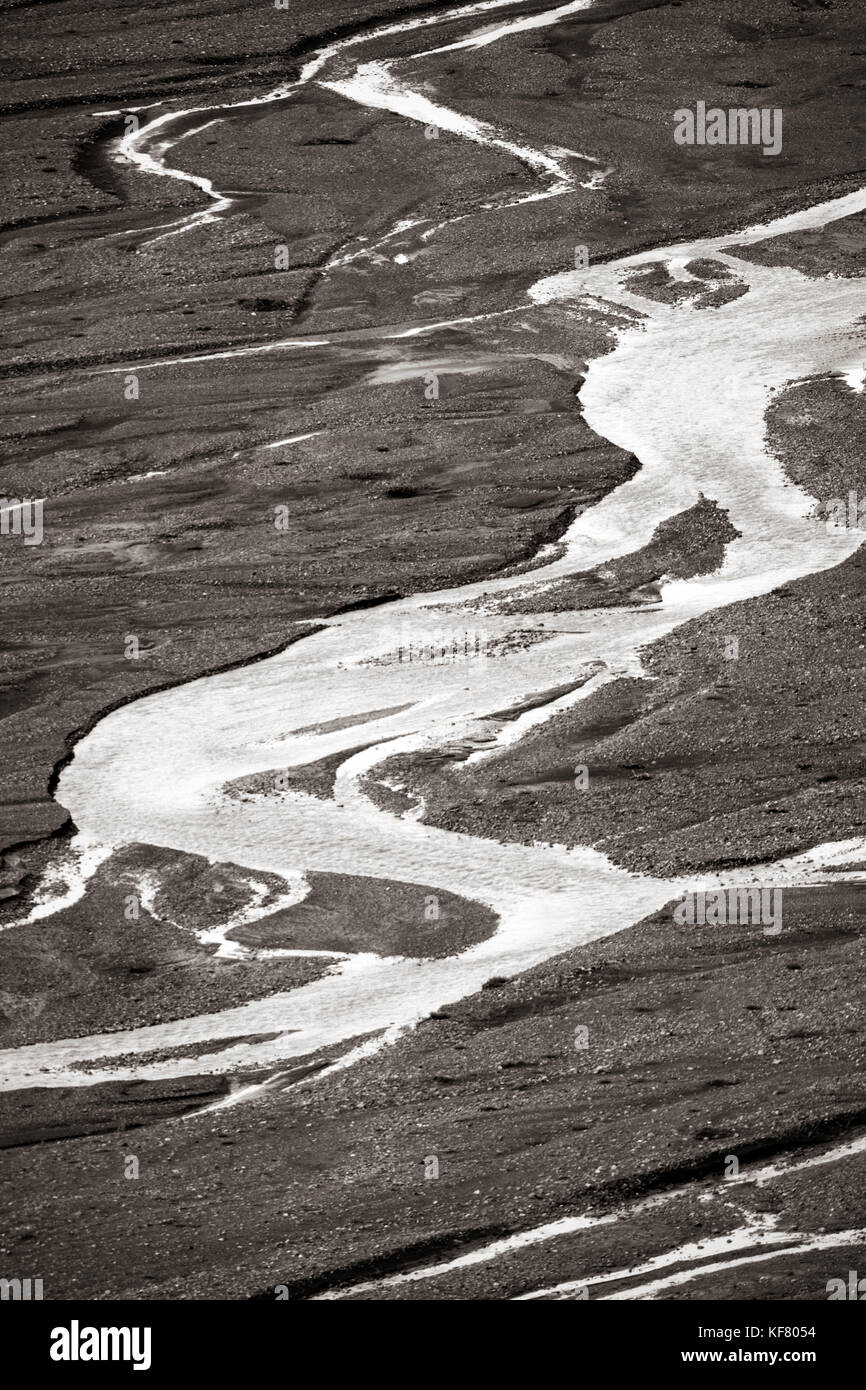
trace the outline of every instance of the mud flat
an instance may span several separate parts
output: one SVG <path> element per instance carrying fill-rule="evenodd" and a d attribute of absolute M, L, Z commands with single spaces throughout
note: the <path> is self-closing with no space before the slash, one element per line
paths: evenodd
<path fill-rule="evenodd" d="M 329 1077 L 266 1092 L 240 1106 L 174 1123 L 158 1121 L 129 1135 L 96 1135 L 7 1152 L 14 1206 L 6 1247 L 53 1270 L 52 1297 L 272 1297 L 279 1284 L 301 1297 L 450 1261 L 494 1242 L 568 1217 L 618 1215 L 646 1197 L 685 1187 L 686 1193 L 658 1210 L 554 1240 L 403 1286 L 387 1286 L 364 1296 L 503 1298 L 632 1266 L 687 1241 L 731 1234 L 752 1210 L 777 1219 L 778 1231 L 836 1233 L 862 1226 L 863 1168 L 856 1154 L 761 1187 L 734 1187 L 725 1178 L 728 1155 L 738 1156 L 743 1177 L 773 1162 L 808 1161 L 857 1137 L 866 1121 L 863 1098 L 863 890 L 847 888 L 789 895 L 783 934 L 771 938 L 752 928 L 677 927 L 669 908 L 614 938 L 568 954 L 508 984 L 495 984 L 427 1021 L 393 1047 Z M 844 1251 L 832 1249 L 820 1260 L 781 1256 L 774 1266 L 753 1265 L 738 1287 L 750 1297 L 825 1299 L 825 1280 L 849 1269 Z M 720 1273 L 694 1295 L 725 1298 L 732 1274 Z M 122 1182 L 124 1154 L 139 1157 L 139 1183 Z M 438 1157 L 438 1180 L 424 1180 L 428 1157 Z"/>

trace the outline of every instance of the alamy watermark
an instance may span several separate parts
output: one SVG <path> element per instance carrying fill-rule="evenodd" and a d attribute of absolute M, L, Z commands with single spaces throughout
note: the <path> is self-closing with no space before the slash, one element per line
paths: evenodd
<path fill-rule="evenodd" d="M 826 503 L 826 527 L 830 533 L 841 529 L 866 530 L 866 497 L 859 499 L 856 490 L 849 490 L 847 499 L 833 498 Z"/>
<path fill-rule="evenodd" d="M 43 1278 L 19 1278 L 0 1278 L 0 1301 L 39 1301 L 43 1299 Z"/>
<path fill-rule="evenodd" d="M 394 658 L 398 664 L 422 663 L 431 664 L 469 663 L 474 664 L 486 664 L 488 649 L 488 634 L 485 630 L 447 627 L 422 629 L 407 625 L 402 628 L 399 641 L 394 653 Z"/>
<path fill-rule="evenodd" d="M 849 1269 L 847 1282 L 842 1278 L 831 1278 L 826 1284 L 828 1300 L 866 1300 L 866 1279 L 858 1279 L 857 1271 Z"/>
<path fill-rule="evenodd" d="M 704 101 L 697 101 L 695 110 L 680 108 L 674 112 L 674 141 L 680 145 L 761 145 L 765 156 L 776 156 L 782 149 L 783 112 L 781 108 L 733 108 L 726 111 L 715 107 L 708 110 Z"/>
<path fill-rule="evenodd" d="M 152 1328 L 148 1327 L 128 1327 L 80 1326 L 78 1319 L 73 1319 L 69 1326 L 56 1326 L 51 1332 L 50 1358 L 56 1362 L 83 1361 L 118 1361 L 131 1362 L 133 1371 L 148 1370 L 151 1365 Z"/>
<path fill-rule="evenodd" d="M 708 925 L 712 926 L 743 925 L 761 926 L 764 935 L 778 935 L 782 930 L 782 889 L 753 887 L 683 893 L 683 899 L 673 911 L 673 920 L 678 925 Z"/>
<path fill-rule="evenodd" d="M 23 537 L 24 546 L 37 545 L 42 543 L 44 533 L 43 524 L 44 500 L 0 498 L 0 537 L 13 535 Z"/>

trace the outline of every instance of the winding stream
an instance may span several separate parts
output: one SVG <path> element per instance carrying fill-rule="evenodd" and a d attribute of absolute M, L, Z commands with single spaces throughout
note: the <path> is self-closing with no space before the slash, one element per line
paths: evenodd
<path fill-rule="evenodd" d="M 810 279 L 791 268 L 758 266 L 737 257 L 735 246 L 832 221 L 866 209 L 866 189 L 728 237 L 705 238 L 542 280 L 529 293 L 536 305 L 609 305 L 618 326 L 615 350 L 591 363 L 579 396 L 586 421 L 599 436 L 638 455 L 641 471 L 574 522 L 555 554 L 534 570 L 338 616 L 276 657 L 138 700 L 106 716 L 80 744 L 56 793 L 78 826 L 82 885 L 109 848 L 140 841 L 280 875 L 298 895 L 308 870 L 364 875 L 438 887 L 487 904 L 499 917 L 496 934 L 459 955 L 435 961 L 348 954 L 310 985 L 217 1013 L 169 1023 L 0 1052 L 1 1087 L 80 1085 L 114 1079 L 155 1078 L 277 1064 L 370 1034 L 372 1039 L 345 1054 L 338 1066 L 391 1040 L 433 1010 L 477 990 L 492 975 L 511 976 L 581 943 L 622 930 L 670 900 L 687 884 L 628 873 L 592 849 L 493 842 L 455 834 L 377 808 L 363 792 L 362 777 L 385 757 L 462 740 L 476 744 L 475 760 L 612 679 L 641 672 L 639 649 L 692 618 L 844 561 L 863 539 L 855 530 L 832 531 L 811 515 L 815 500 L 788 480 L 764 440 L 764 417 L 771 394 L 793 379 L 858 368 L 866 356 L 856 322 L 866 311 L 863 279 Z M 740 532 L 715 574 L 664 583 L 659 604 L 583 614 L 577 632 L 572 614 L 505 616 L 496 610 L 496 598 L 563 578 L 645 546 L 661 521 L 695 504 L 701 494 L 718 502 Z M 324 84 L 348 99 L 443 127 L 470 140 L 515 150 L 546 183 L 539 196 L 557 196 L 577 186 L 573 163 L 596 165 L 573 151 L 531 149 L 402 87 L 393 62 L 346 64 L 346 50 L 374 39 L 506 7 L 510 0 L 495 0 L 386 27 L 321 51 L 293 84 L 230 109 L 284 99 L 332 63 L 339 71 Z M 700 287 L 685 267 L 697 258 L 717 261 L 749 291 L 718 308 L 659 302 L 639 296 L 632 279 L 642 267 L 663 263 L 679 281 Z M 160 117 L 123 142 L 120 154 L 154 173 L 196 181 L 213 202 L 160 234 L 177 234 L 221 215 L 231 201 L 203 179 L 169 170 L 164 160 L 196 111 Z M 341 764 L 332 802 L 293 792 L 241 801 L 225 794 L 226 783 L 254 773 L 301 765 L 357 747 L 360 737 L 374 744 Z M 442 628 L 483 632 L 489 659 L 432 665 L 396 660 L 397 647 Z M 863 842 L 848 841 L 723 879 L 786 884 L 820 882 L 827 867 L 863 853 Z M 280 1037 L 196 1056 L 111 1067 L 110 1058 L 232 1036 L 275 1032 Z M 495 24 L 448 47 L 495 42 L 587 7 L 587 0 Z M 582 688 L 504 726 L 490 724 L 490 712 L 585 676 Z M 515 649 L 504 640 L 533 626 L 544 630 L 544 641 Z M 353 721 L 345 728 L 308 732 L 331 721 Z M 400 713 L 363 719 L 366 713 L 400 706 Z"/>

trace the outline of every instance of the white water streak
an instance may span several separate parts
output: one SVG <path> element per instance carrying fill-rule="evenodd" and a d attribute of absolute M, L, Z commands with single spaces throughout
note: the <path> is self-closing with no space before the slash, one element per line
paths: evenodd
<path fill-rule="evenodd" d="M 376 1280 L 372 1280 L 319 1294 L 318 1299 L 334 1300 L 441 1277 L 548 1243 L 601 1227 L 624 1223 L 691 1196 L 699 1184 L 689 1183 L 642 1199 L 603 1216 L 581 1215 L 561 1218 L 500 1239 L 448 1260 Z M 708 1188 L 707 1196 L 725 1197 L 732 1188 L 755 1183 L 761 1186 L 775 1179 L 783 1179 L 807 1169 L 840 1162 L 866 1151 L 866 1135 L 802 1159 L 783 1161 L 755 1170 L 746 1169 L 736 1178 L 727 1179 Z M 583 1279 L 521 1295 L 521 1299 L 545 1298 L 558 1290 L 575 1291 L 602 1280 L 588 1276 Z M 746 1228 L 755 1232 L 755 1220 Z M 626 1278 L 626 1272 L 622 1271 L 615 1277 Z"/>
<path fill-rule="evenodd" d="M 300 442 L 316 437 L 324 431 L 317 431 L 308 433 L 296 435 L 281 439 L 262 446 L 267 449 L 275 449 L 283 446 Z"/>
<path fill-rule="evenodd" d="M 104 842 L 95 843 L 78 836 L 60 860 L 50 864 L 43 875 L 30 910 L 26 916 L 1 926 L 2 931 L 35 923 L 67 910 L 83 898 L 90 880 L 98 868 L 112 853 L 115 846 Z"/>
<path fill-rule="evenodd" d="M 760 1245 L 780 1243 L 781 1248 L 708 1264 L 698 1265 L 690 1269 L 682 1270 L 646 1284 L 604 1296 L 602 1301 L 652 1299 L 665 1290 L 711 1274 L 727 1272 L 732 1269 L 773 1259 L 863 1243 L 866 1239 L 866 1227 L 833 1233 L 808 1235 L 780 1232 L 751 1243 Z M 682 1247 L 680 1252 L 671 1252 L 683 1258 L 688 1247 Z M 738 1233 L 739 1240 L 745 1238 Z"/>
<path fill-rule="evenodd" d="M 217 190 L 210 179 L 166 164 L 167 156 L 183 136 L 171 136 L 172 125 L 197 113 L 220 112 L 218 119 L 225 119 L 230 113 L 271 104 L 286 99 L 305 86 L 331 61 L 348 49 L 387 37 L 459 21 L 515 4 L 520 0 L 482 0 L 478 3 L 463 6 L 437 14 L 407 19 L 341 40 L 320 50 L 303 68 L 297 81 L 281 85 L 260 96 L 233 103 L 206 105 L 165 113 L 137 130 L 132 130 L 119 140 L 116 149 L 116 159 L 135 165 L 142 173 L 179 180 L 198 188 L 210 201 L 210 205 L 171 223 L 151 244 L 179 235 L 196 227 L 212 223 L 232 206 L 232 196 Z M 566 10 L 582 8 L 592 0 L 577 0 L 574 5 L 561 7 Z M 498 37 L 506 35 L 511 29 L 506 24 Z M 198 133 L 202 126 L 186 134 Z"/>

